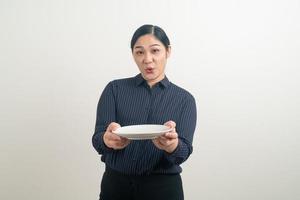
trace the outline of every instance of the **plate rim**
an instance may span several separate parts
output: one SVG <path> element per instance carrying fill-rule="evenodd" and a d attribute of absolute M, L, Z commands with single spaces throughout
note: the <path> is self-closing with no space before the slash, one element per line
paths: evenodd
<path fill-rule="evenodd" d="M 172 130 L 173 129 L 165 125 L 159 124 L 137 124 L 135 125 L 129 125 L 120 127 L 117 129 L 111 132 L 113 132 L 113 133 L 123 137 L 126 137 L 127 134 L 129 137 L 133 135 L 140 135 L 141 137 L 138 138 L 144 138 L 141 135 L 146 134 L 148 135 L 146 136 L 150 136 L 153 135 L 153 137 L 157 136 L 161 134 L 166 133 Z M 164 130 L 155 131 L 151 131 L 151 133 L 147 132 L 130 133 L 119 132 L 120 128 L 126 127 L 141 126 L 150 126 L 153 125 L 157 126 L 166 127 L 166 129 Z"/>

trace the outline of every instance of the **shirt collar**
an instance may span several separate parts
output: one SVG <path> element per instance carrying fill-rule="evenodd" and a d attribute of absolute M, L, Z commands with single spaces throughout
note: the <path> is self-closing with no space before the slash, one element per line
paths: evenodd
<path fill-rule="evenodd" d="M 142 84 L 142 83 L 146 83 L 146 80 L 142 77 L 141 73 L 135 76 L 135 80 L 136 86 L 138 86 Z M 159 82 L 159 84 L 165 88 L 167 88 L 170 84 L 170 82 L 166 75 L 165 75 L 164 79 Z"/>

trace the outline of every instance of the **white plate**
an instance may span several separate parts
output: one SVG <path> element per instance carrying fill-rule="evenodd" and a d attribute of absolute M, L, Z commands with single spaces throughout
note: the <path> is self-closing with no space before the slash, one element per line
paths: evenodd
<path fill-rule="evenodd" d="M 136 125 L 124 126 L 119 128 L 112 132 L 120 136 L 125 137 L 132 140 L 138 140 L 153 139 L 167 132 L 171 131 L 171 129 L 167 126 L 163 125 L 151 124 L 145 124 L 141 125 Z"/>

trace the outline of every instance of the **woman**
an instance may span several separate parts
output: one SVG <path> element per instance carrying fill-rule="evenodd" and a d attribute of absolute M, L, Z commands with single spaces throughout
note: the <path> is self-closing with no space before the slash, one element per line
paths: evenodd
<path fill-rule="evenodd" d="M 98 105 L 95 132 L 92 139 L 93 145 L 97 152 L 102 155 L 101 160 L 105 163 L 106 167 L 102 180 L 100 198 L 102 200 L 124 200 L 128 199 L 147 200 L 180 200 L 184 199 L 182 183 L 180 174 L 183 170 L 180 166 L 189 156 L 192 152 L 192 144 L 193 136 L 196 124 L 196 109 L 195 100 L 190 93 L 170 82 L 165 74 L 165 67 L 171 52 L 170 42 L 166 34 L 160 27 L 151 25 L 143 25 L 135 31 L 131 41 L 131 48 L 133 57 L 141 73 L 135 76 L 135 77 L 111 81 L 105 88 L 100 98 Z M 159 137 L 152 140 L 130 140 L 112 133 L 120 126 L 133 125 L 137 124 L 163 124 L 170 127 L 172 130 Z"/>

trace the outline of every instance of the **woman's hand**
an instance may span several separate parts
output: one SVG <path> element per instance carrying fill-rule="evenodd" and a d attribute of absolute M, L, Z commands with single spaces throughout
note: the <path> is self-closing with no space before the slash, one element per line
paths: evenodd
<path fill-rule="evenodd" d="M 103 140 L 106 146 L 108 147 L 116 150 L 125 148 L 130 142 L 130 140 L 126 138 L 122 137 L 121 137 L 117 135 L 112 132 L 113 131 L 120 127 L 121 126 L 117 123 L 113 122 L 111 123 L 110 123 L 106 130 L 106 131 L 103 136 Z"/>
<path fill-rule="evenodd" d="M 176 127 L 176 123 L 173 121 L 169 121 L 164 124 L 164 125 L 169 126 L 172 130 L 159 137 L 155 139 L 153 139 L 153 142 L 156 147 L 169 153 L 171 153 L 177 148 L 178 144 L 178 135 L 175 128 Z"/>

